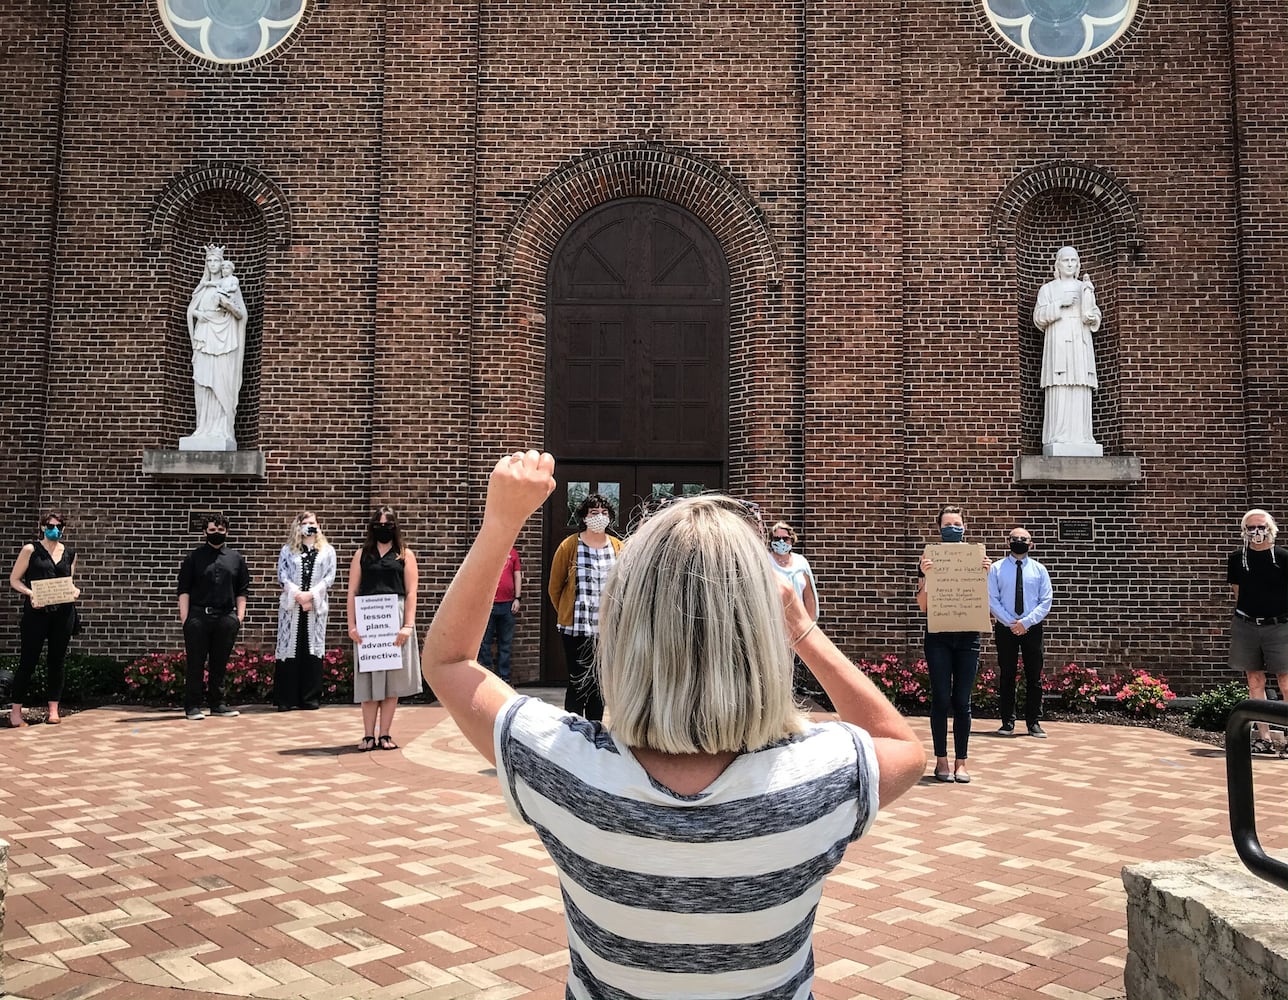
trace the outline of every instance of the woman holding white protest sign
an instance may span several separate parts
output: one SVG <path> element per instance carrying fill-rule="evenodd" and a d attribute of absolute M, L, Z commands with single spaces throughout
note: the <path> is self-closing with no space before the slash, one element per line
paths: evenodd
<path fill-rule="evenodd" d="M 46 680 L 48 704 L 47 725 L 60 724 L 59 704 L 63 683 L 63 672 L 67 649 L 75 627 L 76 611 L 74 602 L 81 592 L 72 582 L 76 558 L 75 551 L 62 540 L 66 527 L 64 517 L 58 511 L 48 511 L 39 522 L 39 539 L 23 546 L 11 570 L 10 586 L 24 597 L 20 628 L 21 643 L 19 665 L 14 678 L 9 723 L 10 728 L 26 727 L 22 707 L 41 651 L 47 641 Z M 64 580 L 70 588 L 61 600 L 45 602 L 36 592 L 38 581 Z"/>
<path fill-rule="evenodd" d="M 364 736 L 358 745 L 359 751 L 399 749 L 390 734 L 398 698 L 418 694 L 422 689 L 419 649 L 415 636 L 415 621 L 418 573 L 414 552 L 405 545 L 394 511 L 389 506 L 376 507 L 367 525 L 363 546 L 354 554 L 350 565 L 347 606 L 348 634 L 355 644 L 354 701 L 362 706 Z M 385 595 L 396 596 L 396 613 L 388 601 L 360 601 L 364 598 L 378 598 Z"/>

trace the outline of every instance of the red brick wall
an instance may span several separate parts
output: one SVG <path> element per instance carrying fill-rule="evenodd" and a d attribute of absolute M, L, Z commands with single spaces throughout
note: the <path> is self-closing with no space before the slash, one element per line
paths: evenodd
<path fill-rule="evenodd" d="M 1000 557 L 1009 526 L 1024 521 L 1056 583 L 1050 654 L 1114 668 L 1154 666 L 1191 688 L 1223 674 L 1228 599 L 1221 571 L 1241 511 L 1256 500 L 1288 518 L 1283 473 L 1288 446 L 1278 374 L 1286 348 L 1275 281 L 1284 252 L 1285 16 L 1253 4 L 1148 0 L 1132 33 L 1108 55 L 1058 70 L 1032 64 L 995 41 L 973 4 L 505 4 L 337 0 L 315 5 L 297 37 L 256 67 L 214 69 L 178 53 L 159 33 L 151 7 L 126 0 L 0 1 L 20 57 L 5 63 L 0 215 L 12 286 L 1 348 L 10 371 L 50 373 L 12 382 L 0 405 L 6 450 L 0 541 L 15 552 L 45 502 L 67 508 L 94 627 L 82 646 L 123 656 L 180 643 L 171 593 L 191 509 L 225 509 L 258 583 L 246 639 L 271 645 L 275 630 L 273 565 L 289 516 L 309 506 L 341 549 L 332 641 L 341 640 L 344 573 L 371 503 L 393 503 L 421 560 L 424 627 L 480 513 L 485 473 L 500 451 L 543 441 L 547 263 L 561 235 L 581 214 L 614 197 L 656 196 L 686 207 L 718 237 L 731 267 L 730 488 L 795 524 L 819 577 L 826 623 L 850 653 L 918 652 L 921 623 L 911 599 L 914 561 L 942 501 L 965 505 L 969 535 Z M 225 242 L 262 305 L 240 434 L 269 455 L 266 481 L 171 480 L 141 474 L 144 448 L 172 448 L 192 427 L 184 312 L 205 238 Z M 1128 486 L 1015 485 L 1012 462 L 1040 445 L 1041 398 L 1033 383 L 1041 342 L 1028 317 L 1055 248 L 1077 244 L 1105 307 L 1095 428 L 1109 453 L 1139 456 L 1145 478 Z M 535 678 L 540 535 L 535 525 L 521 538 L 530 600 L 516 639 L 516 677 Z M 1058 542 L 1060 518 L 1093 518 L 1095 542 Z M 0 641 L 14 648 L 13 604 L 0 617 Z M 227 211 L 245 221 L 203 235 Z"/>

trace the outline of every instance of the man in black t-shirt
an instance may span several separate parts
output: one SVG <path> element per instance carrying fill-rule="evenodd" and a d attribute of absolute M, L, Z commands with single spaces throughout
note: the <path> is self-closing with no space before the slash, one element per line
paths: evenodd
<path fill-rule="evenodd" d="M 1244 546 L 1228 556 L 1227 578 L 1236 602 L 1231 625 L 1230 665 L 1246 672 L 1250 698 L 1266 699 L 1266 672 L 1276 672 L 1281 698 L 1288 694 L 1288 549 L 1276 546 L 1277 526 L 1273 518 L 1263 509 L 1251 509 L 1240 520 Z M 1274 750 L 1268 726 L 1259 723 L 1253 742 L 1253 752 L 1270 752 Z"/>
<path fill-rule="evenodd" d="M 227 547 L 227 519 L 222 515 L 211 515 L 205 527 L 205 543 L 190 553 L 181 565 L 178 581 L 178 611 L 184 634 L 186 654 L 185 717 L 193 722 L 203 719 L 203 694 L 207 694 L 211 716 L 238 717 L 239 712 L 228 707 L 223 701 L 223 686 L 228 660 L 245 615 L 251 579 L 246 561 L 240 553 Z"/>

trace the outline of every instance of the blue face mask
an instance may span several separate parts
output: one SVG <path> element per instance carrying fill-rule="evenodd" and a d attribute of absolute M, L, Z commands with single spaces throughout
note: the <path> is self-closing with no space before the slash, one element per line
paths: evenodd
<path fill-rule="evenodd" d="M 52 541 L 58 541 L 61 537 L 62 531 L 61 527 L 46 527 L 43 532 L 45 539 Z"/>
<path fill-rule="evenodd" d="M 781 555 L 788 554 L 792 548 L 791 542 L 787 540 L 778 540 L 776 539 L 771 542 L 771 549 L 777 554 Z"/>
<path fill-rule="evenodd" d="M 943 525 L 940 529 L 941 539 L 945 542 L 961 542 L 964 537 L 964 526 L 958 525 Z"/>

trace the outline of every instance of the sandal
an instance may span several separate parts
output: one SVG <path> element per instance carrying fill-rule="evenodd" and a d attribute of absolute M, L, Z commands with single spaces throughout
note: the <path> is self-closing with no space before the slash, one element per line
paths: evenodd
<path fill-rule="evenodd" d="M 374 736 L 364 736 L 358 745 L 356 749 L 361 752 L 373 751 L 377 748 L 376 740 Z"/>
<path fill-rule="evenodd" d="M 398 750 L 399 748 L 390 735 L 384 734 L 378 738 L 378 746 L 380 750 Z"/>
<path fill-rule="evenodd" d="M 1251 742 L 1251 752 L 1255 754 L 1274 754 L 1278 752 L 1269 739 L 1253 738 Z"/>

